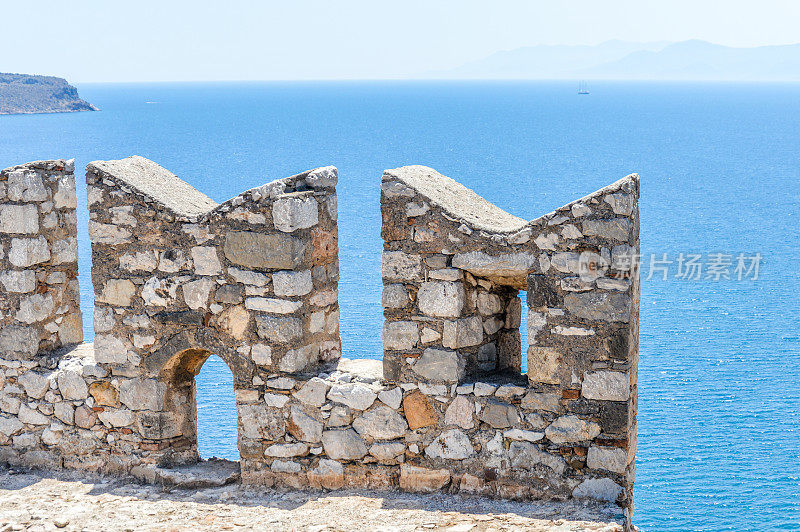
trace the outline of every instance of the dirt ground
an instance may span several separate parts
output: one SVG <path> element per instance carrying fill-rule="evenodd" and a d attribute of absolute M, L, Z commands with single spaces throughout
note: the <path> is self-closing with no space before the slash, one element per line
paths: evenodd
<path fill-rule="evenodd" d="M 397 492 L 349 491 L 333 492 L 302 492 L 247 488 L 236 484 L 222 487 L 193 490 L 170 489 L 107 478 L 70 473 L 58 474 L 18 471 L 0 468 L 0 532 L 23 530 L 110 531 L 178 531 L 235 530 L 326 532 L 341 531 L 428 531 L 468 532 L 517 530 L 540 531 L 621 531 L 621 516 L 615 507 L 579 501 L 564 503 L 534 502 L 514 502 L 444 494 L 420 495 Z"/>

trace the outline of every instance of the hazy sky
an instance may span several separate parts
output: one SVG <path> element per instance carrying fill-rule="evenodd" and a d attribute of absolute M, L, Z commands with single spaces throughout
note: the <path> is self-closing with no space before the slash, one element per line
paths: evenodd
<path fill-rule="evenodd" d="M 458 65 L 501 50 L 540 44 L 594 44 L 611 39 L 646 41 L 700 39 L 736 47 L 800 42 L 800 0 L 560 0 L 536 1 L 512 0 L 406 0 L 387 2 L 376 0 L 284 0 L 280 1 L 216 0 L 47 1 L 35 0 L 16 1 L 0 0 L 4 42 L 0 48 L 0 72 L 44 73 L 67 77 L 71 81 L 134 81 L 359 78 L 405 77 Z"/>

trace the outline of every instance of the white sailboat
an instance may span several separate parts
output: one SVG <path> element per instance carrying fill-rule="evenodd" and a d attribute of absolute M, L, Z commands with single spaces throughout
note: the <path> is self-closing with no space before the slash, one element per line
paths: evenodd
<path fill-rule="evenodd" d="M 590 94 L 589 90 L 588 89 L 588 83 L 585 81 L 581 81 L 579 82 L 578 93 L 580 95 L 586 95 Z"/>

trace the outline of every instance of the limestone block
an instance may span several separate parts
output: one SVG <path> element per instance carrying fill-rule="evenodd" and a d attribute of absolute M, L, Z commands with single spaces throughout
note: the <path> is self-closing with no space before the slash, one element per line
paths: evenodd
<path fill-rule="evenodd" d="M 132 411 L 123 409 L 106 409 L 98 414 L 98 419 L 105 424 L 112 427 L 125 427 L 133 424 L 135 420 L 135 417 Z"/>
<path fill-rule="evenodd" d="M 581 394 L 586 398 L 591 399 L 613 401 L 626 401 L 630 393 L 630 379 L 627 373 L 612 371 L 598 371 L 594 372 L 588 372 L 584 374 Z"/>
<path fill-rule="evenodd" d="M 529 346 L 527 353 L 528 380 L 532 383 L 560 384 L 561 382 L 559 369 L 561 365 L 562 355 L 559 351 L 551 348 L 543 347 Z"/>
<path fill-rule="evenodd" d="M 216 282 L 212 279 L 205 278 L 186 283 L 182 287 L 184 300 L 189 308 L 196 310 L 203 308 L 207 308 L 209 296 L 212 288 L 216 286 Z"/>
<path fill-rule="evenodd" d="M 245 337 L 249 324 L 250 314 L 246 309 L 241 306 L 230 307 L 222 312 L 216 320 L 216 324 L 220 330 L 234 338 L 241 340 Z"/>
<path fill-rule="evenodd" d="M 265 393 L 263 398 L 264 404 L 270 407 L 278 408 L 282 408 L 289 402 L 290 398 L 287 396 L 278 394 L 270 393 Z"/>
<path fill-rule="evenodd" d="M 309 446 L 304 443 L 296 442 L 298 443 L 278 444 L 274 444 L 266 448 L 264 452 L 265 456 L 280 458 L 288 458 L 308 455 Z"/>
<path fill-rule="evenodd" d="M 57 189 L 53 196 L 54 207 L 58 209 L 73 209 L 77 208 L 76 182 L 74 175 L 66 175 L 59 177 L 58 182 Z"/>
<path fill-rule="evenodd" d="M 16 238 L 12 239 L 9 254 L 9 260 L 12 265 L 23 268 L 49 261 L 51 257 L 50 249 L 46 239 L 42 235 L 37 238 Z"/>
<path fill-rule="evenodd" d="M 403 284 L 390 284 L 384 286 L 382 294 L 382 307 L 391 309 L 398 308 L 402 308 L 406 306 L 409 300 L 408 292 Z"/>
<path fill-rule="evenodd" d="M 408 427 L 406 422 L 401 415 L 387 406 L 378 406 L 355 419 L 352 424 L 354 429 L 363 436 L 375 440 L 389 440 L 403 437 Z"/>
<path fill-rule="evenodd" d="M 245 302 L 245 307 L 250 310 L 254 310 L 276 314 L 290 314 L 295 312 L 303 306 L 303 302 L 261 297 L 248 297 Z"/>
<path fill-rule="evenodd" d="M 552 267 L 560 272 L 565 273 L 580 274 L 580 254 L 573 252 L 560 252 L 553 255 L 550 262 Z"/>
<path fill-rule="evenodd" d="M 400 408 L 403 396 L 402 388 L 396 387 L 387 390 L 383 390 L 378 393 L 378 399 L 391 408 L 397 410 Z"/>
<path fill-rule="evenodd" d="M 300 441 L 304 441 L 313 443 L 320 442 L 322 437 L 323 424 L 316 419 L 306 413 L 297 406 L 293 406 L 290 410 L 289 418 L 287 424 L 287 432 Z"/>
<path fill-rule="evenodd" d="M 432 406 L 429 399 L 420 392 L 415 391 L 404 398 L 402 403 L 405 417 L 411 430 L 415 430 L 421 428 L 434 425 L 438 422 L 438 413 Z"/>
<path fill-rule="evenodd" d="M 267 234 L 245 231 L 232 231 L 225 234 L 224 252 L 227 259 L 237 265 L 255 269 L 274 269 L 293 270 L 297 268 L 304 259 L 306 247 L 302 240 L 285 234 Z"/>
<path fill-rule="evenodd" d="M 53 299 L 51 294 L 34 294 L 21 298 L 19 305 L 19 309 L 15 316 L 16 320 L 25 323 L 30 324 L 46 320 L 53 316 L 55 309 Z"/>
<path fill-rule="evenodd" d="M 570 293 L 563 298 L 566 310 L 576 316 L 584 319 L 606 321 L 611 322 L 616 321 L 629 322 L 631 313 L 631 298 L 625 294 L 592 291 L 583 293 Z"/>
<path fill-rule="evenodd" d="M 136 287 L 129 279 L 111 279 L 106 281 L 100 294 L 96 294 L 96 301 L 119 307 L 127 307 L 131 305 L 132 299 L 136 293 Z"/>
<path fill-rule="evenodd" d="M 300 271 L 282 271 L 274 272 L 272 277 L 273 283 L 273 289 L 276 296 L 299 296 L 307 294 L 312 291 L 313 285 L 312 278 L 310 269 Z"/>
<path fill-rule="evenodd" d="M 92 427 L 97 422 L 97 414 L 85 405 L 81 405 L 75 409 L 74 418 L 75 425 L 81 428 L 88 429 Z"/>
<path fill-rule="evenodd" d="M 430 458 L 436 458 L 457 460 L 461 460 L 469 458 L 476 454 L 468 436 L 460 430 L 456 429 L 449 429 L 440 435 L 429 445 L 425 449 L 426 456 Z"/>
<path fill-rule="evenodd" d="M 502 300 L 498 295 L 483 291 L 479 291 L 477 299 L 477 308 L 480 314 L 486 316 L 502 313 L 503 307 Z"/>
<path fill-rule="evenodd" d="M 325 452 L 328 457 L 334 460 L 357 460 L 363 458 L 368 452 L 365 442 L 353 429 L 346 429 L 344 430 L 327 430 L 323 432 L 322 439 L 323 447 Z"/>
<path fill-rule="evenodd" d="M 295 349 L 289 350 L 280 360 L 278 364 L 278 370 L 291 373 L 303 370 L 318 360 L 320 349 L 319 344 L 310 344 Z"/>
<path fill-rule="evenodd" d="M 559 475 L 563 474 L 566 468 L 566 463 L 564 459 L 559 456 L 540 450 L 538 446 L 530 442 L 518 441 L 514 441 L 510 444 L 508 454 L 513 468 L 533 470 L 535 466 L 540 464 L 546 466 Z"/>
<path fill-rule="evenodd" d="M 100 363 L 123 364 L 127 362 L 127 348 L 122 340 L 112 335 L 104 334 L 99 334 L 95 336 L 94 345 L 96 362 Z"/>
<path fill-rule="evenodd" d="M 99 406 L 119 407 L 119 394 L 116 388 L 109 381 L 95 381 L 89 387 L 88 392 L 94 399 L 95 403 Z"/>
<path fill-rule="evenodd" d="M 158 270 L 168 273 L 174 273 L 191 269 L 192 265 L 192 261 L 183 250 L 177 249 L 171 249 L 161 252 L 158 256 Z"/>
<path fill-rule="evenodd" d="M 445 412 L 445 425 L 456 425 L 464 429 L 470 429 L 474 427 L 474 418 L 473 420 L 474 407 L 473 403 L 463 395 L 458 395 L 451 403 Z"/>
<path fill-rule="evenodd" d="M 585 480 L 573 490 L 572 495 L 576 498 L 588 498 L 614 502 L 623 492 L 623 488 L 611 479 L 607 478 L 600 478 L 596 479 L 589 479 Z"/>
<path fill-rule="evenodd" d="M 59 402 L 54 404 L 54 414 L 57 419 L 64 423 L 68 425 L 74 424 L 75 407 L 68 403 L 64 402 Z"/>
<path fill-rule="evenodd" d="M 463 308 L 465 297 L 464 286 L 458 282 L 430 281 L 432 282 L 423 282 L 418 293 L 418 305 L 421 312 L 426 315 L 437 317 L 460 317 Z"/>
<path fill-rule="evenodd" d="M 191 254 L 196 274 L 201 275 L 216 275 L 221 273 L 221 264 L 217 252 L 216 247 L 206 246 L 196 246 L 191 249 Z"/>
<path fill-rule="evenodd" d="M 588 451 L 586 463 L 587 467 L 594 469 L 601 469 L 624 475 L 627 465 L 628 454 L 624 449 L 613 447 L 609 447 L 591 446 Z"/>
<path fill-rule="evenodd" d="M 317 377 L 314 377 L 306 382 L 301 389 L 294 393 L 293 396 L 303 403 L 315 407 L 320 407 L 325 403 L 328 386 L 325 381 Z"/>
<path fill-rule="evenodd" d="M 290 196 L 279 198 L 274 202 L 272 210 L 273 222 L 276 228 L 281 231 L 289 233 L 301 229 L 306 229 L 318 224 L 318 202 L 312 197 L 306 197 Z"/>
<path fill-rule="evenodd" d="M 499 429 L 511 427 L 519 422 L 519 418 L 517 410 L 514 406 L 506 403 L 491 400 L 481 409 L 480 420 L 486 423 L 495 429 Z"/>
<path fill-rule="evenodd" d="M 119 206 L 110 208 L 109 211 L 112 219 L 112 223 L 116 225 L 127 225 L 133 227 L 137 226 L 137 221 L 133 215 L 133 206 L 127 205 L 129 206 Z"/>
<path fill-rule="evenodd" d="M 18 293 L 25 293 L 32 292 L 36 287 L 36 281 L 35 272 L 32 270 L 10 270 L 0 273 L 0 281 L 7 292 Z"/>
<path fill-rule="evenodd" d="M 89 224 L 89 233 L 92 244 L 98 244 L 117 245 L 129 242 L 131 241 L 132 233 L 130 229 L 116 225 L 100 223 L 90 219 Z"/>
<path fill-rule="evenodd" d="M 30 408 L 26 404 L 21 404 L 18 416 L 19 421 L 26 424 L 33 425 L 45 425 L 50 423 L 50 419 L 38 411 Z"/>
<path fill-rule="evenodd" d="M 81 343 L 83 340 L 83 329 L 82 316 L 78 311 L 64 316 L 61 322 L 58 326 L 58 335 L 62 345 L 68 345 Z"/>
<path fill-rule="evenodd" d="M 9 325 L 0 328 L 0 353 L 5 353 L 14 352 L 28 355 L 32 355 L 37 353 L 39 345 L 39 337 L 35 328 L 25 326 Z"/>
<path fill-rule="evenodd" d="M 518 441 L 537 442 L 544 438 L 544 433 L 540 432 L 518 429 L 511 429 L 507 430 L 503 433 L 503 437 L 507 439 Z"/>
<path fill-rule="evenodd" d="M 436 470 L 419 467 L 406 464 L 401 464 L 400 469 L 399 482 L 400 488 L 407 491 L 429 493 L 440 489 L 447 485 L 450 481 L 450 471 L 447 469 L 440 469 Z"/>
<path fill-rule="evenodd" d="M 630 288 L 631 284 L 630 280 L 621 279 L 599 278 L 596 282 L 597 287 L 601 289 L 608 290 L 626 291 Z"/>
<path fill-rule="evenodd" d="M 443 327 L 442 346 L 453 349 L 478 345 L 482 343 L 483 339 L 483 324 L 480 317 L 476 316 L 452 321 L 445 321 Z"/>
<path fill-rule="evenodd" d="M 248 285 L 259 287 L 265 286 L 269 283 L 270 279 L 268 275 L 247 270 L 243 270 L 229 266 L 228 270 L 228 274 L 233 278 L 234 282 L 241 283 Z"/>
<path fill-rule="evenodd" d="M 58 374 L 57 380 L 58 388 L 64 400 L 85 400 L 88 396 L 88 388 L 84 379 L 79 373 L 72 371 L 63 371 Z"/>
<path fill-rule="evenodd" d="M 242 303 L 244 299 L 243 296 L 244 291 L 242 286 L 229 284 L 227 284 L 218 288 L 215 293 L 215 300 L 220 303 L 236 305 Z"/>
<path fill-rule="evenodd" d="M 29 204 L 23 205 L 5 204 L 0 206 L 0 233 L 19 234 L 36 234 L 39 230 L 39 213 L 36 205 Z"/>
<path fill-rule="evenodd" d="M 524 278 L 533 267 L 537 260 L 536 256 L 530 253 L 522 252 L 491 255 L 481 251 L 476 251 L 465 253 L 458 253 L 453 256 L 452 267 L 468 271 L 474 275 L 482 277 L 520 277 Z"/>
<path fill-rule="evenodd" d="M 585 220 L 582 225 L 582 230 L 584 235 L 593 236 L 597 236 L 604 239 L 622 241 L 628 241 L 631 229 L 631 223 L 629 219 L 625 218 L 616 218 L 608 220 Z"/>
<path fill-rule="evenodd" d="M 420 256 L 407 254 L 400 251 L 384 251 L 382 258 L 382 276 L 384 280 L 397 281 L 417 281 L 421 280 L 422 272 L 422 265 Z"/>
<path fill-rule="evenodd" d="M 50 385 L 49 380 L 43 375 L 31 371 L 27 371 L 18 377 L 17 383 L 21 385 L 28 397 L 34 399 L 41 399 L 49 389 Z"/>
<path fill-rule="evenodd" d="M 7 184 L 7 196 L 10 201 L 29 202 L 41 202 L 46 201 L 49 197 L 49 193 L 41 177 L 34 171 L 21 169 L 9 173 Z"/>
<path fill-rule="evenodd" d="M 272 351 L 270 346 L 263 344 L 254 344 L 251 349 L 251 358 L 253 362 L 259 365 L 267 366 L 272 364 Z"/>
<path fill-rule="evenodd" d="M 358 383 L 337 383 L 332 386 L 328 393 L 327 398 L 333 402 L 343 404 L 351 408 L 358 410 L 366 410 L 372 405 L 378 395 L 365 385 Z"/>
<path fill-rule="evenodd" d="M 122 254 L 119 260 L 120 268 L 129 271 L 137 271 L 152 272 L 158 267 L 158 254 L 153 250 L 149 250 L 145 251 Z"/>
<path fill-rule="evenodd" d="M 521 401 L 521 407 L 526 410 L 532 410 L 552 412 L 560 412 L 560 394 L 535 392 L 531 391 L 524 396 Z"/>
<path fill-rule="evenodd" d="M 406 350 L 413 349 L 419 341 L 418 327 L 416 323 L 411 321 L 404 321 L 388 322 L 384 322 L 383 333 L 383 345 L 385 350 Z"/>
<path fill-rule="evenodd" d="M 556 444 L 575 443 L 593 440 L 601 431 L 600 427 L 597 423 L 585 421 L 574 415 L 566 415 L 558 418 L 554 421 L 546 428 L 545 433 L 546 437 L 552 442 Z"/>
<path fill-rule="evenodd" d="M 464 373 L 463 362 L 459 360 L 458 354 L 454 351 L 443 350 L 432 348 L 426 348 L 412 367 L 414 372 L 424 378 L 430 381 L 437 381 L 456 382 L 460 380 Z"/>
<path fill-rule="evenodd" d="M 0 433 L 7 437 L 10 437 L 16 434 L 24 428 L 24 424 L 16 417 L 11 417 L 0 415 Z"/>
<path fill-rule="evenodd" d="M 371 446 L 368 453 L 381 461 L 390 461 L 394 460 L 405 452 L 405 444 L 398 442 L 383 442 L 381 443 L 376 443 Z"/>
<path fill-rule="evenodd" d="M 284 414 L 278 409 L 266 405 L 254 404 L 243 404 L 237 406 L 240 434 L 246 438 L 255 439 L 264 439 L 275 441 L 283 437 L 285 433 L 285 423 Z"/>
<path fill-rule="evenodd" d="M 313 488 L 323 488 L 331 490 L 339 489 L 344 486 L 344 469 L 341 463 L 327 459 L 320 459 L 316 467 L 307 473 L 309 486 Z"/>
<path fill-rule="evenodd" d="M 137 378 L 123 381 L 119 388 L 119 394 L 120 402 L 132 410 L 146 410 L 159 411 L 163 409 L 163 401 L 166 388 L 164 384 L 152 379 L 143 379 Z"/>

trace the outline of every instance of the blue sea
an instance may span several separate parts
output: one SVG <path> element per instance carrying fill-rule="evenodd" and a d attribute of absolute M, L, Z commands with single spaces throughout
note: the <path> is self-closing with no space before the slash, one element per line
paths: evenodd
<path fill-rule="evenodd" d="M 272 179 L 331 163 L 339 168 L 341 328 L 345 357 L 380 358 L 381 347 L 379 182 L 383 169 L 422 163 L 458 180 L 511 213 L 531 219 L 636 171 L 641 175 L 642 286 L 637 475 L 635 523 L 645 530 L 800 530 L 800 215 L 800 84 L 592 83 L 590 96 L 578 96 L 572 82 L 343 82 L 321 83 L 88 84 L 79 86 L 81 96 L 103 110 L 91 113 L 0 116 L 0 167 L 45 158 L 75 158 L 79 171 L 91 160 L 120 158 L 136 154 L 155 160 L 219 202 Z M 211 358 L 198 377 L 201 455 L 237 458 L 231 372 L 217 359 Z M 81 283 L 87 340 L 91 338 L 90 250 L 86 233 L 85 186 L 79 177 Z"/>

